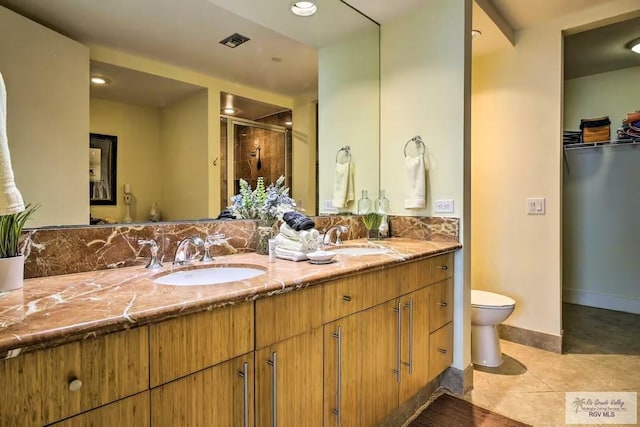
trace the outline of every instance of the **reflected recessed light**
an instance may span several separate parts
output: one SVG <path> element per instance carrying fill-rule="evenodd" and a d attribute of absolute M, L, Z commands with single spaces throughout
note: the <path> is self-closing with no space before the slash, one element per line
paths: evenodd
<path fill-rule="evenodd" d="M 92 83 L 98 85 L 107 85 L 111 83 L 112 82 L 108 79 L 100 76 L 91 76 L 90 80 L 91 82 Z"/>
<path fill-rule="evenodd" d="M 288 126 L 292 126 L 293 122 L 291 121 L 285 121 L 285 125 Z"/>
<path fill-rule="evenodd" d="M 223 113 L 228 115 L 235 114 L 238 110 L 234 108 L 230 107 L 226 107 L 222 109 L 222 111 Z"/>
<path fill-rule="evenodd" d="M 471 32 L 472 39 L 478 38 L 482 35 L 481 31 L 474 29 Z"/>
<path fill-rule="evenodd" d="M 640 38 L 637 38 L 627 43 L 626 47 L 630 49 L 634 52 L 638 54 L 640 54 Z"/>
<path fill-rule="evenodd" d="M 291 4 L 291 10 L 295 15 L 300 16 L 306 17 L 315 14 L 317 10 L 317 6 L 313 2 L 309 1 L 299 1 Z"/>

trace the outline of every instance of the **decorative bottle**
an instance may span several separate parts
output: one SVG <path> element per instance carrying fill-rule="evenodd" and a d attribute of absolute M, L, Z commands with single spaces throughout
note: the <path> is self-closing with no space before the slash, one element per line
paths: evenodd
<path fill-rule="evenodd" d="M 371 202 L 369 198 L 368 197 L 368 191 L 366 190 L 362 190 L 362 196 L 360 200 L 359 198 L 358 205 L 358 214 L 363 215 L 365 215 L 371 212 Z"/>
<path fill-rule="evenodd" d="M 381 239 L 388 238 L 389 234 L 388 215 L 390 211 L 390 205 L 389 200 L 385 196 L 385 191 L 380 189 L 379 198 L 375 200 L 375 210 L 377 213 L 382 215 L 381 223 L 378 229 L 378 237 Z"/>

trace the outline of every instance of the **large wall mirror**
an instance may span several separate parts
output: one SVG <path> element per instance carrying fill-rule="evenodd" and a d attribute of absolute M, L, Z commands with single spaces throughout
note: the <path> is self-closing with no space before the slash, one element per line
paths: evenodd
<path fill-rule="evenodd" d="M 294 199 L 301 200 L 309 215 L 324 211 L 334 176 L 336 150 L 350 144 L 354 160 L 360 162 L 355 182 L 370 182 L 370 190 L 376 192 L 379 178 L 379 26 L 340 0 L 324 0 L 311 18 L 296 17 L 289 11 L 290 1 L 204 0 L 158 3 L 152 0 L 98 2 L 21 0 L 0 0 L 0 66 L 8 91 L 8 134 L 16 181 L 26 201 L 42 205 L 32 226 L 87 225 L 93 216 L 121 223 L 125 213 L 123 186 L 128 185 L 133 195 L 132 211 L 135 222 L 146 222 L 154 202 L 166 221 L 215 218 L 224 204 L 226 184 L 220 172 L 234 173 L 220 148 L 224 140 L 221 94 L 228 94 L 285 108 L 291 112 L 291 186 Z M 118 137 L 116 205 L 90 205 L 86 168 L 90 153 L 87 141 L 90 133 L 113 135 Z M 220 42 L 236 32 L 250 38 L 242 45 Z M 106 76 L 109 86 L 89 85 L 89 75 Z"/>

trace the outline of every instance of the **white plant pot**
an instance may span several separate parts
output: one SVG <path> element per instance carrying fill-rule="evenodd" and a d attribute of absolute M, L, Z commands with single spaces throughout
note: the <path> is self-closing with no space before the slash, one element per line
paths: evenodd
<path fill-rule="evenodd" d="M 22 288 L 23 287 L 24 267 L 24 255 L 8 258 L 0 258 L 0 292 L 4 292 Z"/>

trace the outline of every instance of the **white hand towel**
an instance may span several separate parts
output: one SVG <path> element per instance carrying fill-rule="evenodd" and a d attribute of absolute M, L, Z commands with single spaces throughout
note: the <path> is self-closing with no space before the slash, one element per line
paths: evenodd
<path fill-rule="evenodd" d="M 407 157 L 405 159 L 406 178 L 405 185 L 405 195 L 404 208 L 409 209 L 424 208 L 426 203 L 426 193 L 425 195 L 426 183 L 425 163 L 423 155 L 415 158 Z"/>
<path fill-rule="evenodd" d="M 309 251 L 311 248 L 308 247 L 307 243 L 299 240 L 292 240 L 281 234 L 279 234 L 275 237 L 276 243 L 276 247 L 295 251 L 299 251 L 303 252 L 305 251 Z"/>
<path fill-rule="evenodd" d="M 6 101 L 7 97 L 5 84 L 1 72 L 0 75 L 0 215 L 6 215 L 18 213 L 24 210 L 25 208 L 22 196 L 15 184 L 12 168 L 6 129 L 7 109 Z"/>
<path fill-rule="evenodd" d="M 294 261 L 302 261 L 308 259 L 307 255 L 303 252 L 289 250 L 278 247 L 276 247 L 275 251 L 275 255 L 277 258 Z"/>
<path fill-rule="evenodd" d="M 347 204 L 355 199 L 355 191 L 354 184 L 353 169 L 350 162 L 344 163 L 336 163 L 335 178 L 334 183 L 332 205 L 339 208 L 346 207 Z"/>
<path fill-rule="evenodd" d="M 294 240 L 299 240 L 299 232 L 298 232 L 293 229 L 285 222 L 283 222 L 280 227 L 280 233 L 287 237 L 288 238 Z"/>

